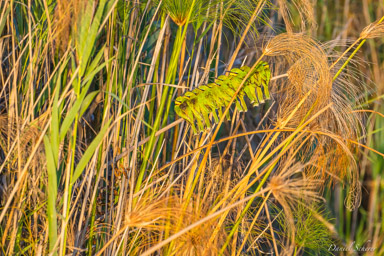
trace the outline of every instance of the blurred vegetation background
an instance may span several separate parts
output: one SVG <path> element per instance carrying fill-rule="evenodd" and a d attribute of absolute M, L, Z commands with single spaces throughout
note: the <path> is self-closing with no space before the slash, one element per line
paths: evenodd
<path fill-rule="evenodd" d="M 1 0 L 0 8 L 0 255 L 309 255 L 384 255 L 384 181 L 383 177 L 384 151 L 384 0 L 376 0 L 60 0 Z M 175 99 L 199 86 L 213 82 L 220 75 L 229 76 L 229 70 L 243 66 L 255 67 L 261 60 L 268 62 L 272 75 L 269 85 L 271 97 L 257 107 L 248 106 L 248 111 L 240 112 L 230 104 L 220 109 L 229 113 L 231 119 L 212 124 L 212 128 L 195 135 L 188 122 L 174 114 Z M 234 93 L 232 103 L 239 98 Z"/>

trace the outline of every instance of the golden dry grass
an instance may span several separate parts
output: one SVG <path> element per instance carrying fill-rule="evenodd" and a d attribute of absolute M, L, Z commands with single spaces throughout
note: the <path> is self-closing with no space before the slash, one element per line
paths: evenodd
<path fill-rule="evenodd" d="M 63 0 L 16 1 L 4 0 L 0 5 L 0 255 L 234 255 L 306 255 L 326 250 L 330 243 L 347 244 L 355 239 L 361 244 L 371 239 L 372 246 L 379 246 L 384 237 L 380 219 L 382 212 L 382 119 L 382 65 L 384 58 L 379 47 L 384 33 L 382 5 L 364 0 L 360 3 L 344 2 L 342 19 L 324 3 L 305 0 L 286 1 L 250 0 L 181 1 Z M 207 83 L 234 67 L 246 65 L 255 67 L 261 60 L 268 62 L 273 76 L 269 85 L 272 97 L 264 104 L 241 113 L 229 105 L 226 110 L 232 118 L 228 122 L 223 115 L 218 125 L 195 136 L 189 124 L 174 114 L 174 99 L 186 91 Z M 231 96 L 234 103 L 247 77 Z M 383 249 L 378 249 L 372 255 L 381 255 Z M 354 8 L 363 8 L 363 13 L 356 12 Z"/>

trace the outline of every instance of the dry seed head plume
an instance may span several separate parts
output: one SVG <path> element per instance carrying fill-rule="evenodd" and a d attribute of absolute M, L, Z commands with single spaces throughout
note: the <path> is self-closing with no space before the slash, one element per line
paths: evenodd
<path fill-rule="evenodd" d="M 349 61 L 348 67 L 341 73 L 333 83 L 332 100 L 336 104 L 331 108 L 334 124 L 329 126 L 334 128 L 327 130 L 342 138 L 338 139 L 332 139 L 335 143 L 332 151 L 328 149 L 327 152 L 331 153 L 335 156 L 328 157 L 328 161 L 341 164 L 331 164 L 332 170 L 328 169 L 342 178 L 346 176 L 348 184 L 348 194 L 345 201 L 345 205 L 347 209 L 352 210 L 359 206 L 361 202 L 361 186 L 358 175 L 358 167 L 354 157 L 359 149 L 350 141 L 358 141 L 365 136 L 365 131 L 361 113 L 355 111 L 361 108 L 364 98 L 365 93 L 367 90 L 367 85 L 362 81 L 370 81 L 362 72 L 361 65 L 365 65 L 365 61 L 357 57 Z M 331 71 L 333 76 L 340 69 L 342 64 L 346 61 L 347 57 L 343 57 L 341 61 L 336 64 Z M 332 49 L 325 48 L 334 59 L 337 59 L 341 54 Z"/>
<path fill-rule="evenodd" d="M 354 111 L 354 110 L 359 109 L 363 102 L 365 93 L 367 90 L 367 86 L 363 81 L 369 80 L 366 75 L 361 72 L 361 65 L 365 64 L 365 61 L 357 57 L 353 58 L 355 59 L 350 60 L 349 65 L 344 70 L 344 72 L 340 73 L 337 78 L 333 81 L 332 86 L 331 101 L 333 104 L 331 111 L 332 119 L 335 124 L 331 126 L 331 129 L 326 129 L 331 131 L 345 139 L 349 139 L 357 141 L 359 137 L 364 137 L 365 132 L 361 114 Z M 330 44 L 326 44 L 322 46 L 328 53 L 329 59 L 332 63 L 341 56 L 341 53 L 334 50 L 332 45 L 336 44 L 330 41 Z M 342 65 L 347 59 L 347 57 L 343 57 L 336 65 L 332 66 L 331 73 L 333 77 L 338 72 Z"/>
<path fill-rule="evenodd" d="M 24 128 L 19 127 L 25 121 L 19 118 L 19 122 L 16 122 L 15 118 L 10 118 L 5 115 L 0 115 L 0 149 L 7 155 L 11 146 L 16 140 L 20 140 L 19 145 L 20 145 L 21 163 L 24 166 L 31 152 L 36 145 L 37 140 L 40 136 L 40 132 L 39 127 L 43 127 L 43 122 L 37 119 L 24 126 Z M 43 146 L 41 144 L 37 150 L 32 161 L 30 166 L 31 168 L 39 166 L 46 162 L 45 157 L 43 150 Z M 11 153 L 11 157 L 9 160 L 11 164 L 12 168 L 17 169 L 19 154 L 17 146 L 15 146 Z"/>
<path fill-rule="evenodd" d="M 209 242 L 211 237 L 219 222 L 218 218 L 214 218 L 209 220 L 189 231 L 183 234 L 174 240 L 175 242 L 175 246 L 173 249 L 174 255 L 191 256 L 199 255 L 203 256 L 208 255 L 219 255 L 219 250 L 225 242 L 226 238 L 226 232 L 223 224 L 221 230 L 217 234 L 213 242 Z M 207 212 L 202 209 L 208 209 L 209 207 L 203 205 L 200 210 L 196 211 L 189 208 L 183 220 L 181 230 L 186 227 L 194 223 L 207 216 L 209 212 Z M 223 255 L 227 255 L 225 251 Z"/>
<path fill-rule="evenodd" d="M 361 202 L 361 184 L 358 178 L 357 172 L 353 172 L 354 177 L 351 178 L 352 182 L 349 185 L 348 192 L 347 190 L 347 195 L 344 201 L 344 204 L 349 211 L 353 211 L 355 209 L 360 206 Z"/>
<path fill-rule="evenodd" d="M 281 206 L 283 210 L 286 219 L 287 227 L 290 232 L 290 239 L 286 239 L 286 244 L 284 245 L 285 251 L 284 255 L 292 255 L 293 250 L 295 243 L 294 239 L 295 227 L 294 213 L 300 202 L 310 203 L 319 201 L 321 197 L 319 194 L 318 189 L 323 181 L 316 176 L 310 176 L 306 175 L 304 170 L 310 166 L 310 164 L 303 165 L 303 164 L 294 160 L 294 156 L 288 156 L 288 158 L 283 160 L 284 165 L 279 168 L 272 176 L 268 185 L 271 190 L 273 196 Z"/>
<path fill-rule="evenodd" d="M 358 167 L 354 158 L 355 152 L 351 151 L 355 148 L 349 142 L 344 140 L 337 135 L 333 134 L 328 131 L 324 131 L 330 138 L 322 136 L 313 136 L 312 145 L 317 144 L 312 153 L 312 168 L 306 170 L 307 173 L 311 175 L 320 175 L 323 180 L 329 181 L 328 184 L 332 184 L 332 181 L 341 181 L 345 179 L 348 186 L 348 194 L 344 203 L 347 209 L 352 210 L 359 206 L 361 202 L 361 187 L 358 175 Z"/>
<path fill-rule="evenodd" d="M 312 92 L 307 99 L 287 126 L 292 127 L 296 127 L 313 107 L 315 107 L 312 112 L 314 113 L 331 103 L 332 85 L 332 77 L 329 68 L 326 54 L 316 41 L 306 35 L 300 34 L 291 34 L 285 33 L 277 36 L 270 40 L 264 49 L 264 54 L 273 58 L 273 62 L 279 62 L 280 70 L 275 70 L 276 74 L 288 73 L 288 79 L 280 80 L 278 86 L 283 93 L 279 100 L 281 107 L 281 112 L 277 118 L 284 120 L 290 113 L 309 92 Z"/>
<path fill-rule="evenodd" d="M 137 243 L 137 244 L 131 253 L 134 255 L 139 255 L 149 247 L 154 246 L 160 239 L 164 231 L 167 230 L 168 224 L 166 223 L 173 223 L 180 215 L 181 207 L 178 198 L 172 196 L 161 198 L 158 197 L 163 191 L 159 190 L 155 191 L 149 189 L 137 199 L 137 201 L 133 207 L 127 206 L 124 213 L 122 230 L 128 229 L 134 234 L 130 243 Z"/>
<path fill-rule="evenodd" d="M 247 34 L 246 41 L 246 45 L 253 45 L 259 36 L 259 32 L 260 27 L 265 26 L 269 26 L 269 16 L 268 14 L 274 7 L 270 0 L 261 1 L 247 0 L 221 0 L 224 4 L 224 11 L 220 10 L 220 18 L 228 29 L 235 35 L 241 37 L 244 31 L 243 28 L 246 28 L 249 23 L 249 21 L 255 18 L 253 15 L 257 12 L 257 16 L 255 22 L 251 26 Z"/>
<path fill-rule="evenodd" d="M 285 126 L 295 128 L 304 121 L 306 121 L 315 115 L 317 115 L 306 128 L 324 134 L 308 142 L 306 151 L 318 155 L 318 171 L 323 172 L 328 171 L 342 179 L 346 177 L 355 179 L 352 173 L 357 171 L 349 168 L 354 166 L 354 160 L 350 153 L 357 149 L 348 140 L 358 140 L 361 124 L 359 116 L 352 112 L 352 104 L 350 99 L 358 98 L 358 90 L 352 89 L 351 85 L 338 81 L 332 82 L 333 73 L 328 62 L 328 55 L 323 46 L 309 37 L 302 34 L 281 34 L 272 39 L 264 49 L 264 55 L 276 58 L 286 65 L 281 65 L 276 74 L 288 73 L 288 79 L 279 81 L 276 85 L 281 92 L 276 96 L 280 105 L 277 117 L 278 125 L 288 118 L 301 100 L 309 91 L 311 94 Z M 355 180 L 351 183 L 357 184 Z"/>
<path fill-rule="evenodd" d="M 180 208 L 178 202 L 175 198 L 167 198 L 161 199 L 157 198 L 156 194 L 149 192 L 143 195 L 138 201 L 135 205 L 132 210 L 127 208 L 125 214 L 124 220 L 124 224 L 126 227 L 145 228 L 157 230 L 163 230 L 165 221 L 176 217 L 178 212 Z"/>
<path fill-rule="evenodd" d="M 311 30 L 312 29 L 316 27 L 315 15 L 314 10 L 314 5 L 311 0 L 295 0 L 291 1 L 283 0 L 278 0 L 279 10 L 285 23 L 287 32 L 289 33 L 293 33 L 293 28 L 294 22 L 291 14 L 289 8 L 289 2 L 293 2 L 292 3 L 297 10 L 300 18 L 300 31 L 305 31 L 308 26 Z"/>
<path fill-rule="evenodd" d="M 364 28 L 360 35 L 361 40 L 362 39 L 365 39 L 378 38 L 383 36 L 384 34 L 384 22 L 377 21 L 372 23 L 371 24 Z"/>
<path fill-rule="evenodd" d="M 283 57 L 289 68 L 288 73 L 288 77 L 295 87 L 295 92 L 299 92 L 301 97 L 306 94 L 309 90 L 316 90 L 315 94 L 324 98 L 329 98 L 332 87 L 332 78 L 329 70 L 327 56 L 324 51 L 315 40 L 303 34 L 291 34 L 285 33 L 274 37 L 268 43 L 264 49 L 264 53 L 266 56 L 279 57 Z"/>
<path fill-rule="evenodd" d="M 204 196 L 203 200 L 206 202 L 203 204 L 210 208 L 211 206 L 221 193 L 224 189 L 225 184 L 229 179 L 230 174 L 231 176 L 231 167 L 229 161 L 224 158 L 214 157 L 211 161 L 211 165 L 206 174 L 205 183 L 206 185 L 204 189 Z"/>
<path fill-rule="evenodd" d="M 77 24 L 79 17 L 83 11 L 86 7 L 87 1 L 81 0 L 58 0 L 54 15 L 54 23 L 56 31 L 56 38 L 58 45 L 63 52 L 68 45 L 70 38 L 71 33 L 77 28 Z"/>
<path fill-rule="evenodd" d="M 317 201 L 321 198 L 318 192 L 319 187 L 321 186 L 323 182 L 316 174 L 311 176 L 305 173 L 305 169 L 311 166 L 309 163 L 305 164 L 305 165 L 299 162 L 295 162 L 293 155 L 290 159 L 284 159 L 284 165 L 277 170 L 270 179 L 269 185 L 268 185 L 271 190 L 274 197 L 278 200 L 281 205 L 284 205 L 288 208 L 295 208 L 297 205 L 297 201 L 305 200 L 310 201 Z"/>

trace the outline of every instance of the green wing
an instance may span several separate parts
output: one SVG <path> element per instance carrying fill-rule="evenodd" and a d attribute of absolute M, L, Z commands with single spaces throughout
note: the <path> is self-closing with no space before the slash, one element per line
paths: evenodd
<path fill-rule="evenodd" d="M 182 96 L 178 97 L 175 101 L 175 113 L 192 125 L 191 126 L 195 134 L 211 127 L 210 113 L 213 117 L 214 123 L 218 123 L 223 114 L 223 110 L 228 104 L 250 70 L 250 67 L 244 66 L 240 68 L 235 68 L 229 71 L 227 75 L 221 75 L 212 83 L 195 88 L 193 91 L 187 92 Z M 238 111 L 247 111 L 247 107 L 243 97 L 247 96 L 253 106 L 257 106 L 261 103 L 270 98 L 268 87 L 271 75 L 268 63 L 264 62 L 260 62 L 251 72 L 251 74 L 244 84 L 237 95 L 235 103 Z M 226 118 L 230 118 L 229 113 Z M 195 122 L 198 124 L 196 129 Z"/>

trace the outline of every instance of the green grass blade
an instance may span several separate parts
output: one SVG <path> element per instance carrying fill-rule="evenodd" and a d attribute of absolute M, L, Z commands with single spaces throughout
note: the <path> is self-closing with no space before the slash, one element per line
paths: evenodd
<path fill-rule="evenodd" d="M 5 12 L 3 16 L 1 21 L 0 22 L 0 35 L 1 35 L 7 20 L 7 17 L 11 9 L 10 6 L 9 6 Z"/>
<path fill-rule="evenodd" d="M 90 104 L 98 93 L 100 92 L 98 91 L 94 91 L 87 95 L 82 103 L 80 110 L 80 116 L 79 114 L 80 118 L 88 108 Z"/>
<path fill-rule="evenodd" d="M 48 199 L 47 206 L 48 228 L 49 247 L 49 251 L 52 253 L 57 240 L 57 215 L 56 208 L 57 186 L 57 182 L 55 161 L 54 156 L 52 151 L 52 147 L 47 136 L 44 136 L 44 142 L 47 164 L 48 180 L 47 193 Z M 57 255 L 55 252 L 53 255 Z"/>
<path fill-rule="evenodd" d="M 104 136 L 108 129 L 110 124 L 111 120 L 109 120 L 106 125 L 102 128 L 98 134 L 92 142 L 87 149 L 76 167 L 76 168 L 72 177 L 71 181 L 71 185 L 73 185 L 80 176 L 97 148 L 102 140 L 103 140 Z"/>

